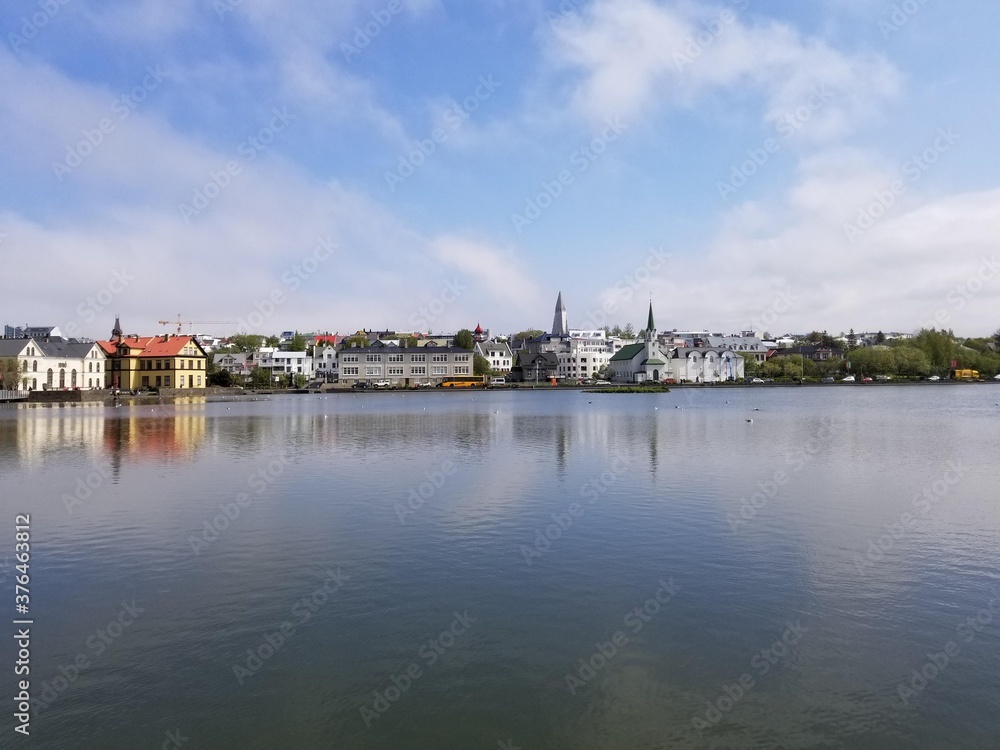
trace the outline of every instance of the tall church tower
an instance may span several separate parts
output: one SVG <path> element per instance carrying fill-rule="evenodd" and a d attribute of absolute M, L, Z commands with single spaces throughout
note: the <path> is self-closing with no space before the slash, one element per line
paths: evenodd
<path fill-rule="evenodd" d="M 123 332 L 120 325 L 120 320 L 117 314 L 115 320 L 115 325 L 111 333 L 111 341 L 121 341 L 123 336 Z"/>
<path fill-rule="evenodd" d="M 568 319 L 568 314 L 561 295 L 560 290 L 556 303 L 552 331 L 552 336 L 569 336 Z"/>
<path fill-rule="evenodd" d="M 648 316 L 645 333 L 645 347 L 647 360 L 655 358 L 658 351 L 656 341 L 656 330 L 653 313 L 652 304 L 650 301 Z"/>

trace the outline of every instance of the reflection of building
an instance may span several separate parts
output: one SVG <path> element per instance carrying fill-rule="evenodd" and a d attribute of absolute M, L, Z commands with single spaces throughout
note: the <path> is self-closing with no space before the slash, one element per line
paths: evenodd
<path fill-rule="evenodd" d="M 97 342 L 107 355 L 109 360 L 105 382 L 108 387 L 128 390 L 153 387 L 182 389 L 205 388 L 205 374 L 206 354 L 194 336 L 168 335 L 149 337 L 134 335 L 124 336 L 117 316 L 110 340 Z"/>

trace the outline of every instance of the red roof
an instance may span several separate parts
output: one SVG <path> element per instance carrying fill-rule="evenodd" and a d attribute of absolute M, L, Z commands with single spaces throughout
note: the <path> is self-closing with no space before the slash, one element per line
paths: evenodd
<path fill-rule="evenodd" d="M 129 356 L 150 357 L 170 357 L 180 355 L 184 348 L 195 341 L 193 336 L 171 336 L 137 337 L 129 336 L 123 337 L 122 344 L 131 350 Z M 110 355 L 115 355 L 117 351 L 117 341 L 98 341 L 97 344 Z"/>

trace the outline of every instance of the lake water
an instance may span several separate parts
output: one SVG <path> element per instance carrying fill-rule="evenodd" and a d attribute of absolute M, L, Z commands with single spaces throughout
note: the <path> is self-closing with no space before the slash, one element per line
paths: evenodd
<path fill-rule="evenodd" d="M 777 748 L 994 748 L 1000 745 L 1000 470 L 1000 387 L 991 386 L 857 387 L 679 390 L 667 394 L 605 395 L 563 391 L 276 396 L 257 401 L 0 409 L 0 507 L 4 524 L 3 607 L 13 614 L 15 513 L 31 513 L 31 692 L 38 703 L 28 741 L 15 735 L 7 712 L 2 747 L 97 748 L 186 748 Z M 9 623 L 0 682 L 9 709 L 15 688 Z"/>

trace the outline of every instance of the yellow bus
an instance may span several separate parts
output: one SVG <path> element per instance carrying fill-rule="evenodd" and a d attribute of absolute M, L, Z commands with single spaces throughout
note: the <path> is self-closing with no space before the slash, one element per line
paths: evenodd
<path fill-rule="evenodd" d="M 951 376 L 953 380 L 978 380 L 980 376 L 979 371 L 968 369 L 953 369 Z"/>
<path fill-rule="evenodd" d="M 447 388 L 466 388 L 485 387 L 485 375 L 477 376 L 455 376 L 447 377 L 437 386 Z"/>

